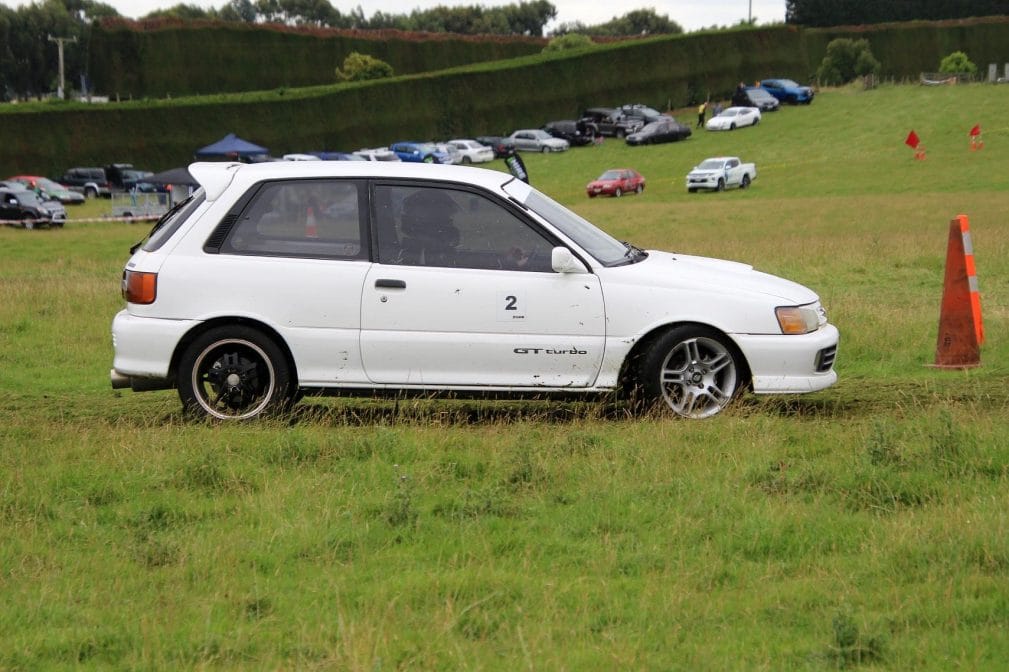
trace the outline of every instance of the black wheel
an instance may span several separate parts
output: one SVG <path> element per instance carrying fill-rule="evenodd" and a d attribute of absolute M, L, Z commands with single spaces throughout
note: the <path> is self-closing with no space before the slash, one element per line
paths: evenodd
<path fill-rule="evenodd" d="M 541 153 L 547 153 L 551 150 L 550 149 L 548 146 L 544 145 L 541 149 Z"/>
<path fill-rule="evenodd" d="M 617 187 L 614 192 L 614 197 L 619 198 L 621 197 L 623 192 L 621 188 Z"/>
<path fill-rule="evenodd" d="M 730 124 L 730 130 L 734 130 L 736 129 L 736 125 L 734 122 Z"/>
<path fill-rule="evenodd" d="M 237 325 L 213 328 L 203 334 L 187 347 L 180 360 L 177 376 L 178 391 L 185 410 L 190 413 L 207 415 L 221 420 L 243 420 L 285 409 L 296 394 L 287 360 L 274 341 L 253 328 Z"/>
<path fill-rule="evenodd" d="M 640 184 L 635 188 L 635 193 L 639 195 L 643 192 L 644 188 L 644 186 Z"/>
<path fill-rule="evenodd" d="M 29 215 L 24 215 L 22 218 L 22 224 L 24 229 L 35 229 L 35 221 L 33 217 Z"/>
<path fill-rule="evenodd" d="M 724 179 L 720 178 L 718 181 L 716 189 L 716 190 L 720 192 L 725 190 L 725 184 Z"/>
<path fill-rule="evenodd" d="M 98 190 L 92 187 L 86 187 L 84 190 L 84 194 L 86 198 L 96 198 L 98 195 Z"/>
<path fill-rule="evenodd" d="M 741 181 L 740 188 L 743 189 L 747 189 L 750 185 L 750 177 L 746 174 L 744 174 Z"/>
<path fill-rule="evenodd" d="M 697 325 L 685 325 L 670 330 L 658 338 L 638 361 L 636 381 L 647 401 L 661 401 L 678 416 L 695 419 L 710 417 L 718 413 L 730 403 L 743 384 L 744 366 L 738 351 L 725 336 L 711 329 Z"/>
<path fill-rule="evenodd" d="M 472 162 L 469 156 L 463 156 L 462 161 L 462 163 L 467 165 L 472 163 L 470 162 Z"/>

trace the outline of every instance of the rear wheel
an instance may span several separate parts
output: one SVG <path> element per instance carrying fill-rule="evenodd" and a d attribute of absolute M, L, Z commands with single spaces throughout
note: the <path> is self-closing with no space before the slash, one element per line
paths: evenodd
<path fill-rule="evenodd" d="M 463 156 L 462 161 L 463 164 L 471 164 L 472 162 L 469 156 Z"/>
<path fill-rule="evenodd" d="M 98 196 L 98 192 L 96 188 L 90 187 L 85 187 L 84 194 L 86 198 L 95 198 Z"/>
<path fill-rule="evenodd" d="M 243 420 L 283 410 L 294 397 L 296 391 L 292 385 L 290 369 L 283 353 L 273 340 L 254 328 L 233 325 L 211 329 L 200 336 L 187 347 L 180 360 L 177 376 L 178 393 L 186 411 L 223 420 Z"/>
<path fill-rule="evenodd" d="M 670 330 L 656 340 L 638 362 L 637 383 L 647 400 L 655 402 L 661 401 L 678 416 L 695 419 L 710 417 L 718 413 L 730 403 L 742 385 L 744 374 L 744 365 L 734 346 L 721 334 L 709 328 L 697 325 L 684 325 Z"/>
<path fill-rule="evenodd" d="M 750 185 L 750 178 L 748 174 L 744 174 L 741 181 L 740 185 L 741 189 L 747 189 Z"/>
<path fill-rule="evenodd" d="M 643 192 L 644 188 L 644 186 L 640 184 L 638 184 L 635 189 L 635 193 L 639 195 Z"/>
<path fill-rule="evenodd" d="M 541 153 L 547 153 L 551 150 L 550 149 L 548 146 L 544 145 L 541 149 Z"/>

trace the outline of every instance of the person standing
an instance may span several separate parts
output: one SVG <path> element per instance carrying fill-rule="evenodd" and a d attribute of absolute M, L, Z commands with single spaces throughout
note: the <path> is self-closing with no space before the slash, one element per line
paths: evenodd
<path fill-rule="evenodd" d="M 703 128 L 705 121 L 705 117 L 707 106 L 707 101 L 703 101 L 698 107 L 698 113 L 697 128 Z"/>

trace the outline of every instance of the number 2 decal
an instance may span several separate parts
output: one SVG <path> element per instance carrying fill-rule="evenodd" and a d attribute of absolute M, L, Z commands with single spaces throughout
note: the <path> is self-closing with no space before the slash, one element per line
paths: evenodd
<path fill-rule="evenodd" d="M 514 311 L 518 310 L 517 305 L 517 297 L 513 295 L 509 295 L 505 297 L 505 310 Z"/>

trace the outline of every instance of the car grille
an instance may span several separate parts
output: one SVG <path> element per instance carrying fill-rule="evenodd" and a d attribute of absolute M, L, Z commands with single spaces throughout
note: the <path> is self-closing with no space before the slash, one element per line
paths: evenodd
<path fill-rule="evenodd" d="M 821 373 L 829 371 L 832 367 L 836 358 L 837 344 L 823 349 L 818 352 L 815 359 L 815 371 Z"/>

